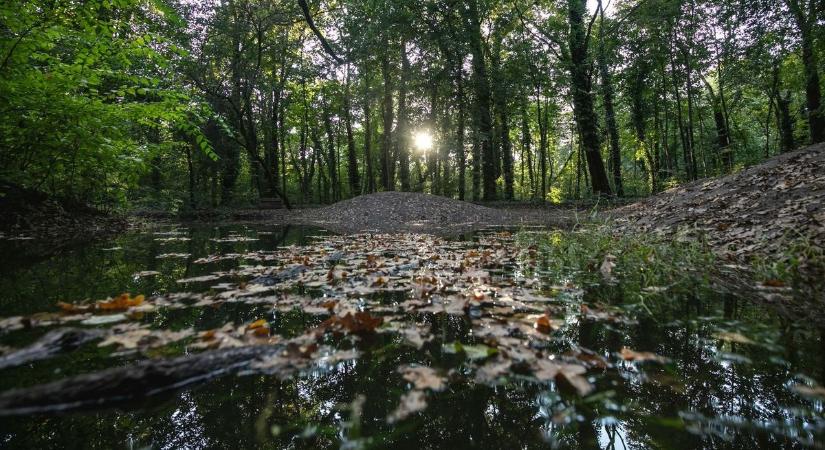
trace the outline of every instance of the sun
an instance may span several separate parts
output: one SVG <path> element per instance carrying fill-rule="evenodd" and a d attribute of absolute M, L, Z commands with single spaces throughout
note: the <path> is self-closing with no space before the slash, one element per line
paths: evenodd
<path fill-rule="evenodd" d="M 415 148 L 420 151 L 425 152 L 433 148 L 434 142 L 432 134 L 427 130 L 422 130 L 414 133 L 413 138 Z"/>

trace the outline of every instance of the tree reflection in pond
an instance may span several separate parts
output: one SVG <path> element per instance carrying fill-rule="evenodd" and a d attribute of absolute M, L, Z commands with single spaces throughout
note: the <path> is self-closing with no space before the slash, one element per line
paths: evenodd
<path fill-rule="evenodd" d="M 405 306 L 410 297 L 392 292 L 365 294 L 356 306 L 386 318 L 379 332 L 341 338 L 328 327 L 320 342 L 343 350 L 353 345 L 360 357 L 284 375 L 249 368 L 183 389 L 97 410 L 1 418 L 0 434 L 5 448 L 62 446 L 192 448 L 230 447 L 303 448 L 335 447 L 466 448 L 646 448 L 792 448 L 821 445 L 825 430 L 822 401 L 808 399 L 791 389 L 796 383 L 824 384 L 823 329 L 820 324 L 794 322 L 736 292 L 715 292 L 699 283 L 689 289 L 672 289 L 647 295 L 642 308 L 639 287 L 629 283 L 607 283 L 574 274 L 564 278 L 540 260 L 514 258 L 515 263 L 488 267 L 498 291 L 447 314 L 429 310 L 435 303 L 450 311 L 450 294 L 423 296 L 431 301 Z M 176 280 L 251 267 L 276 267 L 279 246 L 315 244 L 308 236 L 321 234 L 320 230 L 235 228 L 189 229 L 163 236 L 189 238 L 164 241 L 145 233 L 134 233 L 105 244 L 3 272 L 1 279 L 3 317 L 51 309 L 57 300 L 105 297 L 121 291 L 155 294 L 176 291 L 199 291 L 207 295 L 220 295 L 214 283 L 247 283 L 242 275 L 203 282 L 180 283 Z M 295 288 L 305 301 L 280 309 L 277 302 L 224 302 L 198 307 L 156 307 L 134 321 L 159 329 L 215 330 L 226 323 L 247 324 L 263 318 L 272 334 L 288 340 L 325 325 L 319 294 L 337 298 L 333 291 L 350 281 L 332 265 L 312 268 L 322 278 L 316 290 L 311 282 Z M 187 340 L 137 354 L 90 345 L 68 354 L 0 372 L 4 388 L 29 386 L 107 367 L 124 366 L 143 357 L 162 358 L 193 350 Z M 557 330 L 521 341 L 524 348 L 505 346 L 515 331 L 486 337 L 483 333 L 496 332 L 495 315 L 535 306 L 538 301 L 559 322 Z M 422 391 L 427 408 L 393 424 L 386 420 L 412 386 L 397 370 L 405 365 L 434 367 L 447 383 L 446 390 Z M 549 356 L 550 361 L 576 361 L 586 367 L 585 381 L 596 388 L 582 397 L 576 394 L 575 379 L 556 376 L 540 382 L 532 362 L 517 359 L 523 353 Z M 437 241 L 436 253 L 462 252 L 471 259 L 496 258 L 473 249 L 480 238 L 490 243 L 502 238 L 504 249 L 514 249 L 511 238 L 484 234 L 466 237 L 469 242 Z M 42 334 L 41 329 L 8 331 L 0 338 L 3 345 L 21 348 Z M 623 348 L 651 352 L 670 361 L 666 364 L 622 359 Z M 480 383 L 479 368 L 504 360 L 505 374 Z M 396 330 L 409 325 L 427 331 L 419 349 Z M 507 291 L 532 276 L 541 281 L 532 291 Z M 351 256 L 326 250 L 314 256 L 345 261 Z M 378 291 L 398 281 L 375 278 L 370 289 Z M 195 263 L 203 257 L 228 255 L 248 255 Z M 276 285 L 284 281 L 269 275 L 256 278 Z M 525 303 L 507 310 L 505 302 L 521 298 Z M 509 322 L 523 320 L 530 311 L 510 315 Z M 156 258 L 169 253 L 189 254 L 184 258 Z M 371 265 L 373 260 L 357 254 L 358 264 Z M 160 273 L 145 277 L 133 275 L 147 270 Z M 430 290 L 427 280 L 413 289 Z"/>

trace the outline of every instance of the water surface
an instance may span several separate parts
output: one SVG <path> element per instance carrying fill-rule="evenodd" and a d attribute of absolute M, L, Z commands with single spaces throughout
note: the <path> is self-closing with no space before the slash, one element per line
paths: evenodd
<path fill-rule="evenodd" d="M 123 448 L 223 448 L 230 447 L 301 448 L 335 447 L 352 448 L 622 448 L 821 448 L 825 435 L 823 399 L 800 394 L 793 386 L 825 384 L 824 325 L 792 321 L 745 295 L 702 290 L 648 296 L 641 307 L 638 293 L 621 286 L 550 273 L 539 260 L 499 268 L 493 282 L 505 285 L 514 277 L 532 276 L 545 289 L 562 324 L 541 347 L 551 359 L 582 348 L 594 352 L 611 366 L 587 370 L 586 378 L 596 389 L 583 396 L 556 381 L 539 381 L 517 366 L 491 384 L 478 382 L 474 372 L 482 364 L 469 355 L 450 350 L 456 341 L 471 346 L 483 341 L 473 334 L 474 314 L 410 314 L 401 321 L 427 327 L 434 338 L 418 349 L 382 333 L 344 342 L 360 351 L 360 358 L 306 370 L 286 378 L 253 371 L 218 378 L 200 384 L 113 407 L 0 418 L 0 444 L 5 448 L 60 447 Z M 322 230 L 291 227 L 225 226 L 201 228 L 182 227 L 136 232 L 20 267 L 5 262 L 0 280 L 0 317 L 24 315 L 56 310 L 55 302 L 105 298 L 125 292 L 150 296 L 174 292 L 220 292 L 217 283 L 246 283 L 244 276 L 181 284 L 178 280 L 274 262 L 233 258 L 205 264 L 195 262 L 211 255 L 273 251 L 279 247 L 311 245 L 326 233 Z M 139 319 L 157 329 L 200 331 L 265 319 L 275 335 L 294 337 L 326 319 L 297 310 L 281 311 L 264 304 L 225 303 L 211 307 L 158 310 Z M 195 351 L 184 341 L 141 354 L 117 351 L 91 343 L 69 354 L 0 371 L 2 389 L 33 385 L 132 362 L 147 357 L 162 358 Z M 427 393 L 427 408 L 392 424 L 388 419 L 410 387 L 397 370 L 407 364 L 435 367 L 450 382 L 444 391 Z M 21 329 L 0 334 L 0 346 L 23 347 L 44 333 L 45 329 Z M 581 304 L 619 310 L 623 320 L 585 320 Z M 628 361 L 620 356 L 623 347 L 665 356 L 667 363 Z M 470 249 L 482 239 L 497 239 L 483 234 L 459 238 Z M 399 305 L 407 296 L 387 295 L 382 304 Z M 553 287 L 565 284 L 576 287 L 552 294 Z M 300 295 L 326 295 L 310 289 Z"/>

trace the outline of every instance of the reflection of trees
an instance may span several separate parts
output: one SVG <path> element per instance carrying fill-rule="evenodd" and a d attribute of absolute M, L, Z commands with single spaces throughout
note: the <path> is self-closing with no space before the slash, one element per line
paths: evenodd
<path fill-rule="evenodd" d="M 506 385 L 490 387 L 473 383 L 473 372 L 455 355 L 442 353 L 440 344 L 457 340 L 471 344 L 469 319 L 441 314 L 414 317 L 417 323 L 429 326 L 436 339 L 420 352 L 404 345 L 398 337 L 378 336 L 358 344 L 364 353 L 362 359 L 286 380 L 260 375 L 225 378 L 177 395 L 165 402 L 153 402 L 129 413 L 110 411 L 87 415 L 3 420 L 0 429 L 15 435 L 11 445 L 53 447 L 65 442 L 79 442 L 88 447 L 113 447 L 127 442 L 158 447 L 306 447 L 336 447 L 343 438 L 369 437 L 377 447 L 490 448 L 542 447 L 548 437 L 566 448 L 593 448 L 601 441 L 607 448 L 638 447 L 679 448 L 770 448 L 795 446 L 779 434 L 746 427 L 747 423 L 789 423 L 789 429 L 799 428 L 800 422 L 784 405 L 799 405 L 799 400 L 784 386 L 797 370 L 823 380 L 823 358 L 817 347 L 823 341 L 822 329 L 812 330 L 769 314 L 738 296 L 719 294 L 700 289 L 647 297 L 646 306 L 653 314 L 640 313 L 635 324 L 573 322 L 548 344 L 549 352 L 562 353 L 577 345 L 610 358 L 624 346 L 673 358 L 673 366 L 619 363 L 618 371 L 591 371 L 600 392 L 611 390 L 616 394 L 604 401 L 587 402 L 555 391 L 553 384 L 537 385 L 515 375 Z M 208 265 L 191 265 L 192 259 L 218 252 L 235 252 L 305 241 L 302 228 L 284 228 L 256 243 L 215 243 L 208 239 L 223 236 L 227 230 L 192 230 L 190 242 L 161 245 L 144 235 L 127 236 L 118 241 L 126 251 L 104 255 L 97 248 L 74 252 L 71 260 L 45 261 L 19 285 L 5 278 L 0 285 L 19 299 L 31 298 L 52 304 L 54 299 L 41 293 L 49 289 L 66 298 L 107 296 L 127 286 L 129 290 L 179 290 L 176 278 L 238 267 L 238 260 Z M 428 410 L 391 427 L 385 420 L 408 388 L 397 372 L 398 365 L 414 363 L 454 368 L 447 391 L 427 394 Z M 273 314 L 264 305 L 226 304 L 217 309 L 195 308 L 160 312 L 154 325 L 175 328 L 193 326 L 198 329 L 216 328 L 229 321 L 240 323 Z M 718 326 L 761 327 L 760 341 L 775 339 L 790 367 L 770 363 L 766 348 L 726 342 L 714 338 Z M 583 301 L 592 305 L 602 303 L 638 312 L 638 291 L 625 286 L 598 286 L 587 289 Z M 280 335 L 291 336 L 317 324 L 320 318 L 296 312 L 275 315 L 271 326 Z M 156 266 L 164 274 L 152 280 L 133 282 L 130 274 Z M 348 406 L 361 394 L 365 400 L 356 433 Z M 191 252 L 190 260 L 154 260 L 158 252 Z M 751 358 L 752 364 L 733 363 L 720 357 L 719 349 Z M 567 408 L 574 411 L 569 424 L 553 415 Z M 89 370 L 86 359 L 73 361 L 74 370 Z M 679 422 L 698 428 L 705 436 L 687 433 Z M 299 437 L 309 426 L 318 426 L 312 438 Z M 577 315 L 578 299 L 571 300 L 569 311 Z M 617 416 L 618 424 L 599 421 L 606 416 Z"/>
<path fill-rule="evenodd" d="M 798 403 L 783 385 L 792 375 L 787 369 L 769 362 L 764 347 L 722 342 L 714 338 L 717 322 L 702 317 L 717 315 L 727 320 L 747 320 L 754 309 L 753 305 L 746 306 L 732 297 L 703 292 L 702 295 L 684 295 L 668 299 L 657 299 L 657 303 L 647 306 L 654 308 L 655 316 L 641 314 L 637 324 L 623 326 L 624 342 L 617 342 L 615 331 L 581 331 L 593 325 L 579 324 L 579 343 L 599 352 L 615 352 L 620 344 L 638 350 L 651 351 L 670 357 L 674 362 L 673 368 L 656 366 L 621 364 L 619 368 L 624 379 L 617 392 L 619 403 L 631 406 L 627 413 L 621 414 L 622 426 L 631 442 L 666 448 L 771 448 L 792 445 L 793 441 L 757 428 L 750 424 L 781 423 L 792 414 L 783 406 Z M 704 437 L 681 432 L 675 433 L 673 428 L 658 423 L 657 418 L 676 418 L 685 412 L 695 413 L 695 418 L 686 417 L 687 424 L 701 427 Z M 610 288 L 601 287 L 585 296 L 587 302 L 610 300 Z M 729 362 L 718 350 L 746 356 L 753 364 Z M 775 318 L 765 317 L 764 309 L 759 312 L 757 326 Z M 596 329 L 605 330 L 605 325 L 598 325 Z M 725 417 L 739 418 L 727 421 Z"/>

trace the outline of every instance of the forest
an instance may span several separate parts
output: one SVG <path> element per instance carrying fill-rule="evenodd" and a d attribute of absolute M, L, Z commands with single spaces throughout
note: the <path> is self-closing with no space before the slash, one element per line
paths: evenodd
<path fill-rule="evenodd" d="M 823 69 L 822 1 L 810 0 L 479 1 L 354 1 L 320 3 L 240 0 L 226 1 L 8 1 L 2 6 L 3 34 L 0 71 L 2 145 L 0 151 L 1 178 L 11 183 L 106 208 L 193 209 L 253 205 L 260 198 L 279 196 L 285 204 L 329 203 L 366 193 L 397 190 L 432 193 L 466 201 L 519 200 L 560 202 L 602 195 L 642 197 L 692 180 L 729 173 L 802 145 L 825 140 L 819 72 Z"/>
<path fill-rule="evenodd" d="M 2 0 L 0 4 L 0 448 L 531 449 L 824 449 L 825 445 L 825 86 L 825 0 Z"/>

